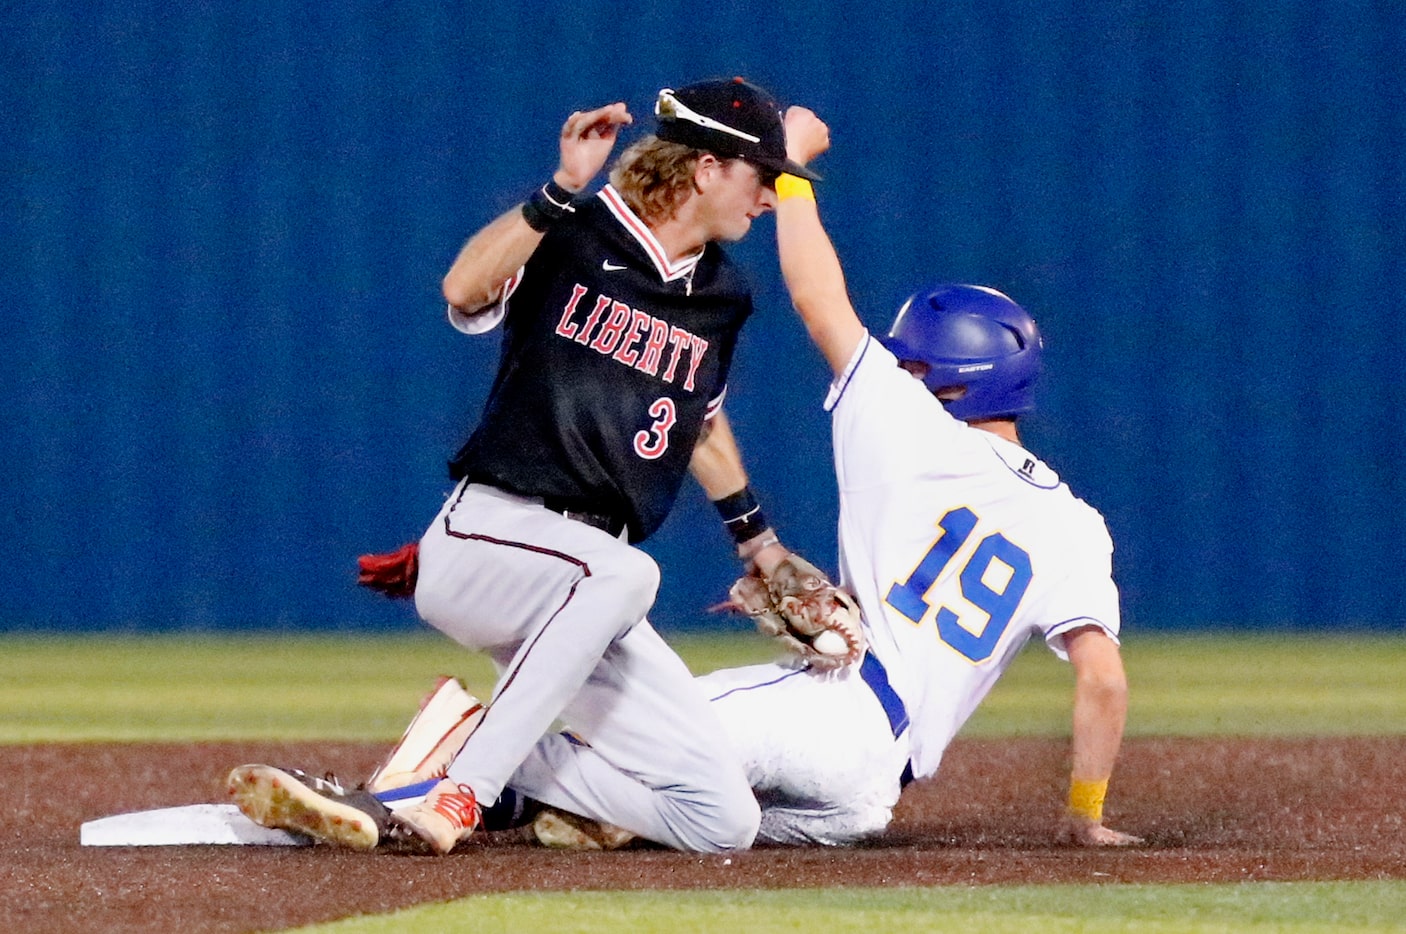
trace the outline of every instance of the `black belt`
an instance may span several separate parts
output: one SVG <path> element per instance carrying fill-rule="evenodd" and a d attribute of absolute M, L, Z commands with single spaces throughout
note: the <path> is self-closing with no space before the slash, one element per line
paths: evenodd
<path fill-rule="evenodd" d="M 620 537 L 626 526 L 626 521 L 601 513 L 588 512 L 572 508 L 563 501 L 552 498 L 542 498 L 542 505 L 548 510 L 562 515 L 567 518 L 601 530 L 614 537 Z"/>

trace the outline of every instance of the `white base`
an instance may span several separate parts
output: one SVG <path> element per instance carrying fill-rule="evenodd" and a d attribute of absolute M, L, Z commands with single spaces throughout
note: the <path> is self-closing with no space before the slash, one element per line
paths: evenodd
<path fill-rule="evenodd" d="M 260 826 L 247 818 L 233 804 L 198 804 L 121 814 L 82 823 L 80 830 L 80 843 L 84 846 L 236 845 L 305 846 L 314 841 L 308 836 Z"/>

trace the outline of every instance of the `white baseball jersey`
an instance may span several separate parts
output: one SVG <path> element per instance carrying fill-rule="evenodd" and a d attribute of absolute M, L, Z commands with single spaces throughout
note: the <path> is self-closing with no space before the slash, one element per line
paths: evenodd
<path fill-rule="evenodd" d="M 844 844 L 883 831 L 899 798 L 902 771 L 920 779 L 936 772 L 945 748 L 1029 638 L 1037 638 L 1066 660 L 1063 635 L 1073 629 L 1096 625 L 1116 640 L 1119 627 L 1118 595 L 1111 578 L 1111 541 L 1100 514 L 1072 494 L 1051 469 L 1020 446 L 958 420 L 876 340 L 866 337 L 828 395 L 840 502 L 839 537 L 841 582 L 860 602 L 870 652 L 864 663 L 826 676 L 769 664 L 717 672 L 702 678 L 763 806 L 760 842 Z"/>
<path fill-rule="evenodd" d="M 1066 661 L 1062 635 L 1072 629 L 1095 624 L 1116 640 L 1120 622 L 1117 591 L 1111 577 L 1112 543 L 1100 513 L 1073 495 L 1050 468 L 1023 448 L 958 420 L 875 339 L 863 340 L 847 370 L 833 385 L 825 406 L 832 412 L 835 458 L 840 500 L 839 538 L 841 583 L 855 594 L 864 612 L 870 652 L 878 658 L 908 713 L 912 772 L 918 778 L 934 774 L 947 745 L 1028 639 L 1039 638 Z"/>

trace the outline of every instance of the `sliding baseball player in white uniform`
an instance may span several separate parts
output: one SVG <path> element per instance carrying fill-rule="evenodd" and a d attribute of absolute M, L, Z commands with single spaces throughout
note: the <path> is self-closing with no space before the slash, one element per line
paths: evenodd
<path fill-rule="evenodd" d="M 869 335 L 850 303 L 838 258 L 820 222 L 812 190 L 806 181 L 784 176 L 778 181 L 778 236 L 782 269 L 797 310 L 836 375 L 824 405 L 833 415 L 834 456 L 840 499 L 839 540 L 841 584 L 853 592 L 862 608 L 868 651 L 861 664 L 826 674 L 774 664 L 720 671 L 702 679 L 742 758 L 763 811 L 759 842 L 844 844 L 875 835 L 887 826 L 904 783 L 934 776 L 949 743 L 1027 641 L 1036 638 L 1075 669 L 1070 793 L 1058 835 L 1069 843 L 1124 846 L 1140 840 L 1102 825 L 1103 799 L 1122 737 L 1128 691 L 1118 645 L 1119 598 L 1111 576 L 1111 541 L 1099 512 L 1075 496 L 1051 469 L 1020 444 L 1015 420 L 1031 409 L 1042 344 L 1034 322 L 1018 304 L 996 290 L 966 285 L 937 286 L 918 292 L 903 307 L 886 338 Z M 812 113 L 795 108 L 787 114 L 788 155 L 802 162 L 828 147 L 828 130 Z"/>

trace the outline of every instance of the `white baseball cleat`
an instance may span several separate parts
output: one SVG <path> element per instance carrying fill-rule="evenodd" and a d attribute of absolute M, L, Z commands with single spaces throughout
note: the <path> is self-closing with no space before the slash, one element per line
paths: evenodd
<path fill-rule="evenodd" d="M 366 782 L 366 790 L 373 792 L 381 792 L 444 777 L 448 768 L 484 716 L 486 709 L 456 678 L 440 676 L 433 689 L 422 701 L 419 709 L 394 748 Z"/>
<path fill-rule="evenodd" d="M 457 784 L 449 779 L 443 779 L 433 788 L 421 803 L 394 812 L 390 819 L 394 827 L 419 837 L 441 856 L 447 854 L 461 841 L 471 836 L 481 821 L 481 812 L 473 791 L 466 785 Z"/>
<path fill-rule="evenodd" d="M 618 849 L 631 842 L 636 837 L 633 833 L 617 826 L 597 821 L 554 808 L 547 807 L 535 817 L 531 826 L 534 836 L 541 845 L 553 849 L 598 851 Z"/>

